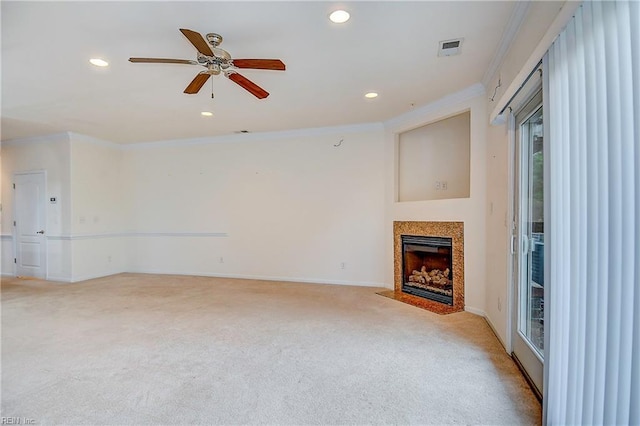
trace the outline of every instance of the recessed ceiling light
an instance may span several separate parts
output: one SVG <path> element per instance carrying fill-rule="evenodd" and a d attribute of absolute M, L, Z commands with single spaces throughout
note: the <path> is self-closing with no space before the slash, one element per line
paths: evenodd
<path fill-rule="evenodd" d="M 378 97 L 378 93 L 374 92 L 369 92 L 364 95 L 365 97 L 370 99 Z"/>
<path fill-rule="evenodd" d="M 329 15 L 329 18 L 332 22 L 337 23 L 343 23 L 349 20 L 351 15 L 347 12 L 343 10 L 336 10 Z"/>
<path fill-rule="evenodd" d="M 201 112 L 201 115 L 206 117 L 210 117 L 213 116 L 213 113 L 208 111 L 205 111 Z"/>
<path fill-rule="evenodd" d="M 99 67 L 105 67 L 109 65 L 110 64 L 106 61 L 102 59 L 98 58 L 92 58 L 88 61 L 92 64 Z"/>

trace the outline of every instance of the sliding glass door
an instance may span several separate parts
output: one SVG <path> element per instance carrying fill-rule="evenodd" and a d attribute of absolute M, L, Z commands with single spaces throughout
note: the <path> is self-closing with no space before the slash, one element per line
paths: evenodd
<path fill-rule="evenodd" d="M 544 333 L 544 214 L 543 171 L 543 116 L 542 93 L 538 91 L 516 115 L 515 123 L 516 128 L 515 170 L 513 234 L 513 280 L 514 292 L 512 328 L 513 355 L 526 372 L 541 395 L 543 388 Z"/>

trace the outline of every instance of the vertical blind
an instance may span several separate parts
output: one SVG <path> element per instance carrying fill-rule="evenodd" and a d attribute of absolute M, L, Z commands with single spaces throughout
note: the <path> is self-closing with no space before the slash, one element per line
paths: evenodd
<path fill-rule="evenodd" d="M 545 303 L 547 307 L 545 322 L 548 340 L 545 377 L 544 415 L 546 424 L 640 424 L 640 34 L 640 1 L 586 1 L 581 6 L 545 56 L 545 121 L 548 125 L 547 186 L 549 202 L 544 216 L 549 218 L 547 281 Z"/>

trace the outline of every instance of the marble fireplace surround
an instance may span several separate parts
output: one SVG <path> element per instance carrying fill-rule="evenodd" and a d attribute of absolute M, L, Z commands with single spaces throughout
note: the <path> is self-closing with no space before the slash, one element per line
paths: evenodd
<path fill-rule="evenodd" d="M 446 314 L 463 311 L 464 307 L 464 222 L 431 222 L 409 221 L 394 221 L 394 290 L 381 292 L 379 294 L 441 314 Z M 402 289 L 403 274 L 402 267 L 402 246 L 401 235 L 444 237 L 452 238 L 453 254 L 452 258 L 453 280 L 453 306 L 404 293 Z"/>

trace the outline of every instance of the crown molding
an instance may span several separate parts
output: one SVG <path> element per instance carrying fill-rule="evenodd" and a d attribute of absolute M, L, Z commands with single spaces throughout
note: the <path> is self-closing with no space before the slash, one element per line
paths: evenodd
<path fill-rule="evenodd" d="M 380 131 L 383 127 L 381 122 L 364 123 L 348 125 L 313 128 L 295 129 L 291 130 L 227 135 L 186 139 L 181 139 L 162 141 L 147 142 L 122 145 L 123 150 L 140 150 L 164 147 L 182 147 L 192 145 L 201 145 L 221 143 L 231 143 L 288 139 L 299 137 L 304 137 L 328 135 L 358 133 L 363 132 Z"/>
<path fill-rule="evenodd" d="M 481 81 L 484 86 L 488 87 L 500 67 L 502 66 L 506 56 L 509 51 L 514 40 L 519 32 L 522 25 L 529 11 L 532 2 L 528 0 L 521 0 L 516 2 L 506 26 L 504 30 L 498 47 Z"/>
<path fill-rule="evenodd" d="M 494 108 L 489 117 L 489 123 L 497 123 L 502 122 L 498 117 L 510 103 L 513 97 L 515 97 L 524 85 L 531 74 L 535 70 L 545 54 L 558 36 L 574 16 L 577 9 L 583 2 L 574 0 L 567 0 L 564 4 L 547 30 L 520 70 L 498 100 Z"/>
<path fill-rule="evenodd" d="M 461 107 L 461 110 L 465 109 L 463 104 L 468 101 L 477 97 L 485 94 L 485 87 L 481 83 L 477 83 L 464 89 L 439 99 L 431 103 L 414 109 L 406 113 L 391 119 L 384 122 L 384 126 L 388 131 L 395 132 L 407 131 L 417 126 L 425 124 L 425 117 L 430 117 L 441 113 L 448 108 Z"/>
<path fill-rule="evenodd" d="M 0 142 L 0 146 L 13 146 L 29 144 L 45 143 L 66 142 L 70 141 L 70 132 L 61 132 L 57 133 L 39 136 L 22 138 L 16 139 L 12 139 Z"/>
<path fill-rule="evenodd" d="M 123 146 L 120 144 L 109 141 L 104 140 L 87 135 L 82 134 L 73 132 L 68 132 L 69 137 L 71 142 L 77 142 L 95 145 L 114 149 L 121 150 Z"/>

